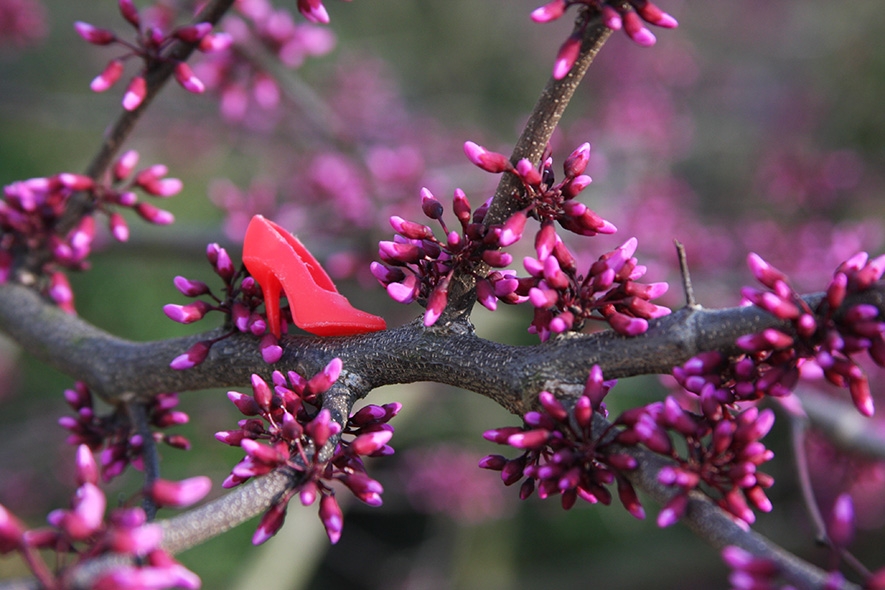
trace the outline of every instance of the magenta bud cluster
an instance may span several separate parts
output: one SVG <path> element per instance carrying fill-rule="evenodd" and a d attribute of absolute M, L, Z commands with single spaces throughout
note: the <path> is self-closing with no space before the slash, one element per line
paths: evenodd
<path fill-rule="evenodd" d="M 594 365 L 589 374 L 582 396 L 569 408 L 552 394 L 545 391 L 538 395 L 539 409 L 525 413 L 522 426 L 504 427 L 486 431 L 483 435 L 486 440 L 515 448 L 524 452 L 518 458 L 508 459 L 501 455 L 488 455 L 480 461 L 479 467 L 501 472 L 502 481 L 509 486 L 521 481 L 519 497 L 524 500 L 537 491 L 541 499 L 559 495 L 564 509 L 570 509 L 579 498 L 590 503 L 610 504 L 613 496 L 608 486 L 614 482 L 620 502 L 636 518 L 644 518 L 645 514 L 632 485 L 623 473 L 637 467 L 635 459 L 611 446 L 612 439 L 603 440 L 593 428 L 593 413 L 606 414 L 603 398 L 614 385 L 615 381 L 605 381 L 598 365 Z"/>
<path fill-rule="evenodd" d="M 44 291 L 57 305 L 69 313 L 74 313 L 74 297 L 67 278 L 61 269 L 84 270 L 89 267 L 88 259 L 96 232 L 96 221 L 93 213 L 84 214 L 67 232 L 60 229 L 71 198 L 78 193 L 87 193 L 96 210 L 107 216 L 109 232 L 117 241 L 127 241 L 130 229 L 118 209 L 129 208 L 151 223 L 168 224 L 174 220 L 171 214 L 149 203 L 139 201 L 136 189 L 154 197 L 165 198 L 177 194 L 182 188 L 181 180 L 167 177 L 167 167 L 157 164 L 131 175 L 139 159 L 136 151 L 128 151 L 119 158 L 107 178 L 96 180 L 84 175 L 65 173 L 13 182 L 5 187 L 0 209 L 0 283 L 29 271 L 40 273 Z M 15 269 L 15 254 L 23 250 L 47 253 L 39 268 Z"/>
<path fill-rule="evenodd" d="M 564 179 L 557 183 L 554 178 L 552 159 L 546 154 L 538 168 L 523 159 L 514 167 L 505 156 L 469 141 L 464 144 L 464 153 L 472 163 L 489 172 L 514 174 L 524 187 L 525 207 L 514 212 L 501 224 L 488 225 L 484 223 L 489 201 L 473 212 L 464 192 L 459 189 L 454 192 L 452 209 L 461 226 L 461 232 L 450 230 L 443 218 L 444 207 L 427 188 L 421 190 L 422 208 L 425 215 L 439 224 L 446 239 L 438 238 L 430 226 L 392 216 L 390 222 L 396 234 L 393 240 L 379 242 L 379 255 L 382 262 L 370 265 L 372 272 L 393 299 L 402 303 L 417 301 L 425 306 L 424 324 L 430 327 L 438 320 L 447 305 L 449 284 L 456 268 L 476 276 L 476 300 L 489 310 L 496 311 L 498 303 L 518 304 L 530 301 L 536 311 L 529 331 L 546 341 L 552 334 L 581 330 L 586 319 L 604 320 L 622 335 L 638 335 L 648 330 L 648 320 L 668 314 L 670 310 L 650 302 L 667 291 L 667 283 L 640 284 L 636 282 L 646 271 L 633 256 L 637 243 L 635 239 L 629 240 L 619 248 L 600 257 L 585 276 L 577 273 L 577 261 L 556 232 L 556 224 L 581 236 L 615 233 L 614 226 L 574 199 L 591 181 L 584 173 L 590 158 L 590 144 L 582 144 L 567 157 L 563 165 Z M 503 249 L 521 240 L 530 217 L 541 222 L 535 238 L 536 257 L 525 257 L 524 265 L 530 276 L 518 277 L 515 270 L 509 268 L 514 257 Z"/>
<path fill-rule="evenodd" d="M 676 492 L 660 511 L 657 522 L 660 527 L 670 526 L 678 521 L 686 512 L 690 492 L 699 488 L 712 497 L 727 512 L 750 525 L 755 521 L 754 509 L 769 513 L 772 506 L 764 491 L 775 482 L 771 476 L 758 470 L 759 466 L 773 458 L 773 453 L 760 441 L 773 427 L 775 416 L 771 409 L 760 410 L 755 406 L 738 413 L 724 412 L 716 419 L 687 410 L 671 395 L 664 400 L 626 411 L 614 422 L 625 427 L 616 437 L 616 441 L 627 446 L 641 444 L 650 450 L 672 460 L 674 464 L 661 468 L 657 478 L 662 484 L 673 487 Z M 674 438 L 682 439 L 683 444 L 674 444 Z"/>
<path fill-rule="evenodd" d="M 180 323 L 188 324 L 201 320 L 208 312 L 217 311 L 226 316 L 226 325 L 230 329 L 214 339 L 197 341 L 184 352 L 171 361 L 170 367 L 177 370 L 186 370 L 202 363 L 208 356 L 213 345 L 237 333 L 249 334 L 260 338 L 259 350 L 265 362 L 272 364 L 282 357 L 282 348 L 276 338 L 269 332 L 265 315 L 256 311 L 264 302 L 260 286 L 242 269 L 237 269 L 227 251 L 216 243 L 207 245 L 207 259 L 214 271 L 224 282 L 223 293 L 217 296 L 205 282 L 176 275 L 173 281 L 175 286 L 184 296 L 192 298 L 207 296 L 212 302 L 198 299 L 188 304 L 166 304 L 163 309 L 168 318 Z"/>
<path fill-rule="evenodd" d="M 452 209 L 459 223 L 461 231 L 450 230 L 443 217 L 443 205 L 426 187 L 421 190 L 422 209 L 427 217 L 438 222 L 445 239 L 437 238 L 431 227 L 396 216 L 390 217 L 390 223 L 397 235 L 392 240 L 379 242 L 379 256 L 382 262 L 372 262 L 371 271 L 393 299 L 401 303 L 417 301 L 425 306 L 424 325 L 434 325 L 447 305 L 449 284 L 456 269 L 476 273 L 483 263 L 495 269 L 477 276 L 477 300 L 489 309 L 495 309 L 499 300 L 512 305 L 526 300 L 515 293 L 518 285 L 514 271 L 505 269 L 512 261 L 511 255 L 499 249 L 502 239 L 509 245 L 519 238 L 523 229 L 519 222 L 490 227 L 483 225 L 489 201 L 473 211 L 465 193 L 459 189 L 454 190 Z"/>
<path fill-rule="evenodd" d="M 78 487 L 72 497 L 70 508 L 53 510 L 47 517 L 48 526 L 29 530 L 0 504 L 0 553 L 18 551 L 27 556 L 25 560 L 43 587 L 64 587 L 69 567 L 98 556 L 114 554 L 120 556 L 119 564 L 101 573 L 90 587 L 101 590 L 138 589 L 148 588 L 165 589 L 177 588 L 196 589 L 202 587 L 199 577 L 179 563 L 161 547 L 164 529 L 158 524 L 149 522 L 143 508 L 115 508 L 106 515 L 107 501 L 105 494 L 98 485 L 98 467 L 89 446 L 82 444 L 77 447 L 74 465 Z M 197 476 L 181 481 L 157 480 L 144 492 L 165 506 L 186 507 L 200 500 L 207 494 L 212 483 L 206 476 Z M 53 570 L 43 559 L 42 552 L 56 552 Z"/>
<path fill-rule="evenodd" d="M 112 30 L 79 21 L 73 25 L 77 33 L 88 42 L 98 46 L 118 45 L 125 50 L 123 54 L 110 60 L 102 72 L 89 85 L 94 92 L 103 92 L 114 86 L 123 75 L 126 61 L 132 58 L 140 59 L 143 63 L 141 70 L 128 83 L 122 101 L 123 108 L 131 112 L 141 106 L 147 95 L 147 72 L 159 64 L 170 62 L 174 64 L 173 77 L 188 92 L 199 94 L 205 91 L 205 86 L 186 62 L 171 57 L 170 50 L 175 43 L 182 42 L 194 45 L 200 52 L 210 52 L 225 47 L 224 35 L 212 34 L 212 23 L 203 22 L 181 26 L 167 31 L 143 18 L 132 0 L 117 0 L 121 15 L 135 31 L 135 42 L 127 41 Z"/>
<path fill-rule="evenodd" d="M 250 479 L 283 467 L 295 470 L 299 483 L 265 513 L 253 538 L 255 544 L 263 543 L 277 532 L 283 523 L 288 502 L 297 493 L 302 504 L 308 506 L 320 497 L 319 516 L 333 544 L 341 537 L 342 516 L 330 484 L 334 480 L 348 488 L 358 499 L 371 506 L 381 506 L 383 489 L 380 483 L 368 476 L 362 457 L 388 456 L 394 452 L 389 444 L 394 428 L 387 423 L 401 410 L 401 404 L 368 405 L 355 412 L 344 425 L 334 420 L 329 410 L 321 407 L 321 396 L 336 382 L 343 368 L 341 360 L 335 357 L 320 371 L 309 379 L 291 371 L 286 375 L 278 371 L 274 371 L 270 384 L 258 375 L 252 375 L 252 395 L 231 391 L 227 397 L 247 417 L 239 422 L 238 429 L 218 432 L 215 438 L 228 445 L 240 447 L 247 455 L 233 469 L 222 486 L 233 487 Z"/>
<path fill-rule="evenodd" d="M 579 274 L 575 257 L 554 232 L 552 224 L 543 224 L 535 240 L 537 257 L 525 257 L 524 265 L 530 276 L 528 280 L 521 280 L 517 293 L 527 295 L 535 310 L 530 332 L 538 334 L 542 341 L 554 334 L 580 330 L 588 319 L 605 321 L 618 333 L 628 336 L 643 334 L 648 328 L 648 320 L 670 314 L 669 308 L 655 305 L 649 301 L 662 295 L 669 289 L 667 283 L 662 282 L 647 284 L 637 282 L 647 271 L 633 256 L 638 243 L 633 237 L 618 248 L 603 255 L 589 268 L 586 276 Z"/>
<path fill-rule="evenodd" d="M 814 309 L 794 290 L 783 273 L 754 253 L 747 256 L 750 270 L 765 289 L 745 287 L 742 291 L 744 299 L 787 323 L 783 329 L 769 328 L 759 333 L 746 335 L 738 339 L 737 344 L 754 364 L 765 364 L 767 371 L 756 381 L 764 391 L 782 396 L 796 385 L 801 367 L 803 374 L 811 374 L 814 366 L 830 384 L 848 389 L 855 407 L 866 417 L 874 414 L 874 406 L 867 375 L 852 357 L 865 351 L 878 366 L 885 366 L 885 323 L 874 305 L 862 303 L 846 307 L 846 297 L 869 290 L 885 273 L 885 255 L 871 260 L 866 252 L 861 252 L 842 263 L 836 270 L 823 298 Z"/>
<path fill-rule="evenodd" d="M 73 389 L 64 390 L 65 401 L 75 412 L 75 416 L 62 416 L 58 424 L 70 432 L 65 442 L 71 445 L 83 445 L 91 450 L 100 452 L 101 479 L 106 482 L 118 476 L 131 464 L 138 469 L 142 468 L 142 457 L 143 439 L 136 433 L 124 408 L 119 408 L 105 415 L 98 414 L 95 409 L 92 394 L 84 382 L 77 382 Z M 164 434 L 158 431 L 189 422 L 188 414 L 177 409 L 179 401 L 177 393 L 163 393 L 153 397 L 146 411 L 150 425 L 159 430 L 152 435 L 155 441 L 164 443 L 174 448 L 186 450 L 190 448 L 190 443 L 186 437 L 176 434 Z"/>
<path fill-rule="evenodd" d="M 656 44 L 656 37 L 642 22 L 663 28 L 674 28 L 678 26 L 676 19 L 662 10 L 653 3 L 647 0 L 612 1 L 608 0 L 553 0 L 531 12 L 531 19 L 538 23 L 545 23 L 558 19 L 564 15 L 567 9 L 573 5 L 581 6 L 590 13 L 585 21 L 585 25 L 598 16 L 608 28 L 615 31 L 623 30 L 631 40 L 644 48 Z M 569 36 L 559 49 L 554 66 L 553 75 L 555 79 L 562 79 L 570 72 L 579 55 L 584 29 L 580 28 Z"/>

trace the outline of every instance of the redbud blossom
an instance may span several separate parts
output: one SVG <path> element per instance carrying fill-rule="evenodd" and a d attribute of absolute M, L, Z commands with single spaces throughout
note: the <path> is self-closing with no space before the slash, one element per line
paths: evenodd
<path fill-rule="evenodd" d="M 93 79 L 89 86 L 93 92 L 103 92 L 115 84 L 123 74 L 123 61 L 118 59 L 112 59 L 101 73 Z"/>

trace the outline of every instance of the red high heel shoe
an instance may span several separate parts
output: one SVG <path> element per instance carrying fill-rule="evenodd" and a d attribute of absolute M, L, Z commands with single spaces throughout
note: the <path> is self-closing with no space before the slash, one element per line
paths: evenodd
<path fill-rule="evenodd" d="M 281 290 L 285 292 L 293 320 L 296 326 L 310 333 L 320 336 L 345 336 L 382 330 L 386 328 L 385 319 L 354 308 L 345 297 L 338 292 L 332 281 L 317 261 L 297 238 L 262 216 L 255 215 L 248 226 L 244 242 L 243 262 L 252 276 L 262 289 L 269 328 L 278 339 L 281 335 L 279 302 Z"/>

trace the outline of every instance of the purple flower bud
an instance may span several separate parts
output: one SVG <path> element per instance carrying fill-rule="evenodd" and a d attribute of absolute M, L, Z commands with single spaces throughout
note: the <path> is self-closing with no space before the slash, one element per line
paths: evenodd
<path fill-rule="evenodd" d="M 186 305 L 167 304 L 162 308 L 165 314 L 174 321 L 185 324 L 189 324 L 197 321 L 203 318 L 207 312 L 214 308 L 206 302 L 199 300 Z"/>
<path fill-rule="evenodd" d="M 336 423 L 331 421 L 331 415 L 328 409 L 323 408 L 313 420 L 306 425 L 305 430 L 309 436 L 313 439 L 318 448 L 326 444 L 329 438 L 340 431 L 340 426 Z"/>
<path fill-rule="evenodd" d="M 177 370 L 185 370 L 193 367 L 203 362 L 207 358 L 212 343 L 205 341 L 200 341 L 191 346 L 187 352 L 175 358 L 170 364 L 170 368 Z"/>
<path fill-rule="evenodd" d="M 343 525 L 343 514 L 334 496 L 324 494 L 320 502 L 319 515 L 331 543 L 336 544 L 340 538 Z"/>
<path fill-rule="evenodd" d="M 625 477 L 616 477 L 619 498 L 623 506 L 631 515 L 640 520 L 645 518 L 645 512 L 632 485 Z"/>
<path fill-rule="evenodd" d="M 315 375 L 306 383 L 306 391 L 316 394 L 327 391 L 338 378 L 343 368 L 343 364 L 340 358 L 334 357 L 326 366 L 323 370 Z"/>
<path fill-rule="evenodd" d="M 527 220 L 527 214 L 523 211 L 518 211 L 511 216 L 504 224 L 501 232 L 498 238 L 498 245 L 502 247 L 506 247 L 511 245 L 521 239 Z"/>
<path fill-rule="evenodd" d="M 79 540 L 87 538 L 100 528 L 103 522 L 106 505 L 106 499 L 104 493 L 94 484 L 88 482 L 81 485 L 76 492 L 73 501 L 73 508 L 70 512 L 64 511 L 61 527 L 73 538 Z"/>
<path fill-rule="evenodd" d="M 210 290 L 207 284 L 201 281 L 188 279 L 182 276 L 176 276 L 173 281 L 176 288 L 184 295 L 190 297 L 196 297 L 201 295 L 208 294 Z"/>
<path fill-rule="evenodd" d="M 564 78 L 571 70 L 579 55 L 581 46 L 581 39 L 579 35 L 573 34 L 567 38 L 558 51 L 554 65 L 553 72 L 554 79 L 559 80 Z"/>
<path fill-rule="evenodd" d="M 116 36 L 112 31 L 94 26 L 90 24 L 80 21 L 76 21 L 74 25 L 76 32 L 84 39 L 90 43 L 97 45 L 108 45 L 116 40 Z"/>
<path fill-rule="evenodd" d="M 500 268 L 506 267 L 512 263 L 512 257 L 509 253 L 498 250 L 485 250 L 482 254 L 482 260 L 493 267 Z"/>
<path fill-rule="evenodd" d="M 359 435 L 350 443 L 350 448 L 356 455 L 369 455 L 379 450 L 389 442 L 393 435 L 393 431 L 382 430 Z"/>
<path fill-rule="evenodd" d="M 671 526 L 680 520 L 684 514 L 688 504 L 688 495 L 681 493 L 671 498 L 659 514 L 657 520 L 657 525 L 661 528 L 665 528 Z"/>
<path fill-rule="evenodd" d="M 189 506 L 203 499 L 209 492 L 211 488 L 211 479 L 205 476 L 197 476 L 179 481 L 171 481 L 163 479 L 156 479 L 146 492 L 159 506 L 169 506 L 179 508 Z"/>
<path fill-rule="evenodd" d="M 77 449 L 75 458 L 76 474 L 76 481 L 78 486 L 85 483 L 98 484 L 98 468 L 93 455 L 88 446 L 80 444 Z"/>
<path fill-rule="evenodd" d="M 108 532 L 110 546 L 113 551 L 130 555 L 144 555 L 157 548 L 162 540 L 163 528 L 160 524 L 142 524 L 129 527 L 121 526 L 113 527 Z"/>
<path fill-rule="evenodd" d="M 635 5 L 636 10 L 644 21 L 663 28 L 675 28 L 679 25 L 675 18 L 661 10 L 656 5 L 651 2 L 645 2 Z"/>
<path fill-rule="evenodd" d="M 0 554 L 5 554 L 20 548 L 23 542 L 24 525 L 0 503 Z"/>
<path fill-rule="evenodd" d="M 313 23 L 328 24 L 330 19 L 328 13 L 320 0 L 297 0 L 298 11 L 308 20 Z"/>
<path fill-rule="evenodd" d="M 559 400 L 551 393 L 543 390 L 539 395 L 539 400 L 542 406 L 553 419 L 564 423 L 568 418 L 568 414 L 565 408 Z"/>
<path fill-rule="evenodd" d="M 139 75 L 132 79 L 125 92 L 122 104 L 123 108 L 128 111 L 133 111 L 141 105 L 146 96 L 147 90 L 146 80 L 143 76 Z"/>
<path fill-rule="evenodd" d="M 585 142 L 571 153 L 565 161 L 563 166 L 566 177 L 576 177 L 583 174 L 589 161 L 590 151 L 591 148 L 589 143 Z"/>
<path fill-rule="evenodd" d="M 640 17 L 634 12 L 630 11 L 622 15 L 624 30 L 630 38 L 640 46 L 648 47 L 656 44 L 656 38 L 652 32 L 642 24 Z"/>
<path fill-rule="evenodd" d="M 480 460 L 478 466 L 481 468 L 497 471 L 501 471 L 504 467 L 508 460 L 504 457 L 500 455 L 489 455 Z"/>
<path fill-rule="evenodd" d="M 464 191 L 460 189 L 455 189 L 453 197 L 453 210 L 460 223 L 465 226 L 469 223 L 471 215 L 471 207 Z"/>
<path fill-rule="evenodd" d="M 523 432 L 523 428 L 514 426 L 515 427 L 505 427 L 496 429 L 488 430 L 483 433 L 483 438 L 492 442 L 500 444 L 506 444 L 510 436 Z"/>
<path fill-rule="evenodd" d="M 512 169 L 512 166 L 506 156 L 499 153 L 490 151 L 483 147 L 471 141 L 468 141 L 463 144 L 464 153 L 472 163 L 484 170 L 491 173 L 500 173 Z"/>
<path fill-rule="evenodd" d="M 202 22 L 193 25 L 189 25 L 176 28 L 172 33 L 173 36 L 188 43 L 196 43 L 203 39 L 212 29 L 213 25 L 208 22 Z"/>
<path fill-rule="evenodd" d="M 258 344 L 258 348 L 261 352 L 261 357 L 267 364 L 272 365 L 283 357 L 283 349 L 279 344 L 277 337 L 269 333 L 263 336 Z"/>
<path fill-rule="evenodd" d="M 514 434 L 508 437 L 507 442 L 510 445 L 517 448 L 532 449 L 536 449 L 545 445 L 549 439 L 551 434 L 547 429 L 535 429 Z"/>
<path fill-rule="evenodd" d="M 863 415 L 869 417 L 874 416 L 874 404 L 867 377 L 861 373 L 859 376 L 851 375 L 848 380 L 849 390 L 853 402 L 858 411 Z"/>
<path fill-rule="evenodd" d="M 287 502 L 277 502 L 270 507 L 263 515 L 252 539 L 252 544 L 257 546 L 262 544 L 268 540 L 277 533 L 284 523 L 288 504 Z"/>
<path fill-rule="evenodd" d="M 138 29 L 140 25 L 140 18 L 137 10 L 134 5 L 133 0 L 118 0 L 118 7 L 123 17 L 132 25 Z"/>
<path fill-rule="evenodd" d="M 420 240 L 433 238 L 433 231 L 427 226 L 414 222 L 408 221 L 398 216 L 391 216 L 389 219 L 390 224 L 397 233 L 409 239 L 415 239 Z"/>
<path fill-rule="evenodd" d="M 422 210 L 428 218 L 437 220 L 443 216 L 444 209 L 442 205 L 426 187 L 421 187 L 420 194 L 422 201 Z"/>
<path fill-rule="evenodd" d="M 141 202 L 141 203 L 136 204 L 134 208 L 137 214 L 147 221 L 154 224 L 161 225 L 168 225 L 174 223 L 174 218 L 173 214 L 165 210 L 160 209 L 148 203 Z"/>
<path fill-rule="evenodd" d="M 445 276 L 432 292 L 428 299 L 427 306 L 424 317 L 424 325 L 428 327 L 434 325 L 445 309 L 448 299 L 449 276 Z"/>
<path fill-rule="evenodd" d="M 565 0 L 554 0 L 536 9 L 531 14 L 531 18 L 534 22 L 545 23 L 560 18 L 564 13 L 567 5 Z"/>
<path fill-rule="evenodd" d="M 531 186 L 538 186 L 542 183 L 542 178 L 539 172 L 529 160 L 523 158 L 518 161 L 516 167 L 516 173 L 522 180 L 524 184 Z"/>
<path fill-rule="evenodd" d="M 645 333 L 648 329 L 648 324 L 647 320 L 640 318 L 633 318 L 618 312 L 612 312 L 606 319 L 615 331 L 626 336 L 636 336 Z"/>
<path fill-rule="evenodd" d="M 503 483 L 507 486 L 511 485 L 522 479 L 525 466 L 525 458 L 519 458 L 507 461 L 501 472 L 501 476 Z"/>

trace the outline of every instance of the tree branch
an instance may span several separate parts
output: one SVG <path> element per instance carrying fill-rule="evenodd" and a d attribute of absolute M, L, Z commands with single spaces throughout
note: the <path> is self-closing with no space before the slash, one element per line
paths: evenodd
<path fill-rule="evenodd" d="M 739 351 L 734 343 L 737 337 L 770 328 L 791 329 L 788 324 L 753 306 L 713 310 L 684 308 L 650 323 L 648 333 L 630 338 L 611 331 L 571 335 L 533 346 L 512 346 L 478 338 L 467 321 L 452 323 L 444 329 L 426 329 L 419 320 L 394 329 L 351 337 L 283 337 L 284 357 L 274 365 L 266 365 L 259 354 L 256 337 L 239 334 L 215 344 L 205 362 L 184 372 L 170 369 L 168 363 L 197 341 L 209 339 L 218 331 L 155 342 L 137 343 L 117 338 L 76 317 L 64 313 L 31 290 L 16 284 L 0 285 L 0 328 L 36 357 L 76 379 L 85 381 L 96 393 L 108 398 L 145 398 L 157 393 L 246 385 L 252 373 L 267 375 L 272 369 L 293 370 L 312 375 L 323 368 L 333 357 L 340 357 L 350 375 L 364 391 L 389 384 L 431 381 L 448 384 L 486 395 L 513 413 L 521 414 L 530 409 L 541 389 L 562 393 L 584 384 L 591 365 L 599 364 L 607 379 L 649 374 L 666 374 L 699 352 L 717 350 L 729 355 Z M 863 302 L 875 305 L 885 316 L 885 281 L 872 290 L 847 298 L 844 308 Z M 811 308 L 816 307 L 823 294 L 805 296 Z"/>

